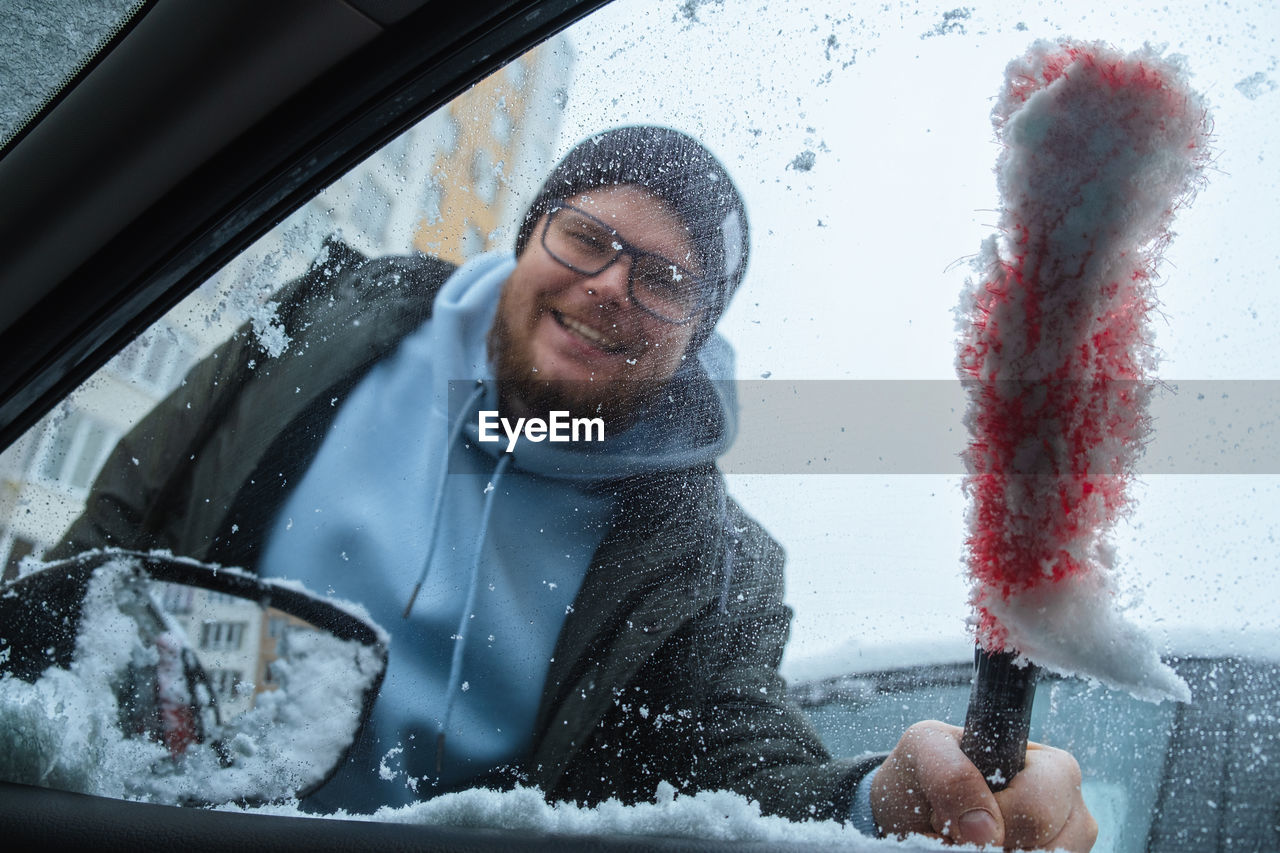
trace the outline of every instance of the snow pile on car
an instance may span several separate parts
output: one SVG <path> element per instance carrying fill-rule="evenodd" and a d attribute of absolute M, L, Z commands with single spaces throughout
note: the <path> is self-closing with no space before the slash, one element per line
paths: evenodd
<path fill-rule="evenodd" d="M 681 795 L 670 783 L 659 783 L 654 802 L 626 805 L 611 799 L 589 809 L 566 803 L 548 803 L 538 788 L 519 787 L 509 791 L 474 789 L 442 795 L 426 801 L 398 808 L 384 808 L 371 815 L 355 815 L 342 811 L 323 817 L 444 827 L 496 829 L 531 835 L 628 836 L 699 839 L 746 843 L 837 846 L 847 851 L 958 851 L 977 848 L 944 844 L 941 840 L 915 836 L 900 840 L 872 838 L 836 821 L 793 822 L 781 817 L 762 814 L 757 803 L 737 794 L 725 791 Z M 245 809 L 229 805 L 223 809 L 295 817 L 319 817 L 287 804 Z"/>

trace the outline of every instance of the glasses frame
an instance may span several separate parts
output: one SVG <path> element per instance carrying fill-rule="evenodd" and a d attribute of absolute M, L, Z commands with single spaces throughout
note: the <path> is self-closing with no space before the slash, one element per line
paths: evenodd
<path fill-rule="evenodd" d="M 686 268 L 661 255 L 641 249 L 620 236 L 614 228 L 586 211 L 563 202 L 554 205 L 548 210 L 541 237 L 542 247 L 550 257 L 569 270 L 588 277 L 599 275 L 615 263 L 625 254 L 633 260 L 628 270 L 627 283 L 629 300 L 648 314 L 664 322 L 674 325 L 688 325 L 707 307 L 708 301 L 701 277 L 692 273 Z M 596 270 L 589 270 L 576 266 L 556 254 L 547 243 L 547 235 L 556 214 L 563 210 L 572 211 L 597 224 L 610 235 L 619 247 L 611 258 Z M 695 304 L 685 319 L 674 319 L 650 307 L 635 296 L 634 273 L 637 259 L 645 257 L 656 258 L 689 279 L 697 296 Z"/>

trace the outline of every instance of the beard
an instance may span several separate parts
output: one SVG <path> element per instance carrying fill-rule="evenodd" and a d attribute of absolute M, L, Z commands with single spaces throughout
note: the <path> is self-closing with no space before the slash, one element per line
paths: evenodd
<path fill-rule="evenodd" d="M 525 417 L 548 418 L 551 411 L 568 411 L 571 417 L 603 417 L 608 435 L 616 434 L 634 423 L 657 398 L 667 382 L 656 380 L 611 380 L 589 381 L 549 380 L 540 378 L 525 340 L 514 334 L 505 318 L 508 312 L 503 310 L 507 292 L 504 287 L 496 316 L 487 336 L 488 357 L 494 368 L 501 413 Z"/>

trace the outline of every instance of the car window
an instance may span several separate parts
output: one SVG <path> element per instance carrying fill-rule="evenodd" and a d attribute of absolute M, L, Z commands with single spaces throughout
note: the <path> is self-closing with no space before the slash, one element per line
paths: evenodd
<path fill-rule="evenodd" d="M 47 103 L 54 98 L 78 72 L 92 61 L 120 30 L 142 11 L 146 0 L 108 0 L 90 5 L 69 2 L 45 3 L 17 2 L 10 4 L 5 12 L 5 25 L 2 29 L 4 61 L 0 63 L 0 146 L 6 146 Z"/>
<path fill-rule="evenodd" d="M 1149 844 L 1154 815 L 1172 813 L 1166 781 L 1172 769 L 1170 755 L 1177 714 L 1170 702 L 1158 705 L 1078 680 L 1051 678 L 1038 685 L 1031 725 L 1031 739 L 1072 751 L 1085 769 L 1084 800 L 1101 826 L 1096 850 L 1133 851 L 1164 848 Z M 890 750 L 906 727 L 921 719 L 964 719 L 972 675 L 970 666 L 955 664 L 861 673 L 794 685 L 793 693 L 835 754 L 852 757 L 867 749 Z M 1205 746 L 1198 742 L 1178 744 L 1172 752 L 1180 762 L 1191 761 Z M 1197 824 L 1191 817 L 1178 830 Z"/>
<path fill-rule="evenodd" d="M 1130 488 L 1131 508 L 1111 535 L 1118 606 L 1192 686 L 1192 704 L 1150 703 L 1070 674 L 1049 679 L 1037 691 L 1032 738 L 1073 751 L 1083 769 L 1086 801 L 1101 825 L 1099 850 L 1173 849 L 1210 831 L 1266 848 L 1274 839 L 1274 791 L 1237 784 L 1273 761 L 1274 673 L 1280 630 L 1272 578 L 1280 468 L 1271 439 L 1280 398 L 1280 299 L 1274 287 L 1280 121 L 1276 44 L 1280 15 L 1266 3 L 1075 6 L 1056 2 L 825 4 L 763 9 L 749 3 L 617 0 L 478 83 L 400 135 L 292 214 L 148 329 L 1 455 L 0 562 L 9 581 L 68 549 L 68 531 L 98 493 L 116 522 L 92 545 L 176 549 L 177 556 L 235 565 L 256 559 L 277 530 L 312 529 L 287 503 L 367 371 L 387 358 L 396 323 L 423 324 L 445 269 L 510 254 L 544 176 L 576 143 L 622 125 L 661 124 L 697 137 L 719 158 L 743 194 L 751 238 L 745 278 L 717 327 L 734 354 L 716 378 L 732 386 L 741 410 L 736 441 L 718 461 L 730 496 L 786 550 L 785 602 L 795 612 L 780 670 L 828 751 L 845 759 L 891 748 L 907 724 L 925 718 L 963 721 L 974 644 L 966 570 L 965 396 L 956 378 L 957 305 L 982 243 L 997 230 L 1001 201 L 993 171 L 1000 149 L 990 116 L 1008 64 L 1040 39 L 1104 41 L 1127 53 L 1147 45 L 1185 65 L 1212 121 L 1212 158 L 1196 198 L 1178 210 L 1155 273 L 1153 433 Z M 142 542 L 115 538 L 145 520 L 114 487 L 155 460 L 197 472 L 188 492 L 163 495 L 156 504 L 186 508 L 163 534 Z M 569 509 L 534 495 L 518 515 L 540 534 L 544 523 L 604 530 L 610 508 L 587 496 Z M 489 581 L 439 578 L 416 564 L 405 570 L 407 609 L 436 593 L 483 599 Z M 395 739 L 359 743 L 406 799 L 427 798 Z M 657 739 L 680 727 L 680 709 L 618 694 L 608 704 Z M 579 604 L 562 578 L 531 579 L 562 616 Z M 246 692 L 247 668 L 220 667 L 213 686 L 228 696 Z M 483 496 L 503 485 L 489 472 L 448 470 Z M 520 634 L 524 653 L 554 658 L 555 635 Z M 488 523 L 478 517 L 415 521 L 406 541 L 442 526 Z M 205 622 L 200 635 L 214 645 L 234 642 L 234 627 Z M 465 703 L 472 684 L 465 674 L 445 678 L 442 689 Z M 259 433 L 263 411 L 277 412 L 297 429 Z M 326 481 L 335 492 L 371 470 L 359 465 Z M 226 440 L 236 452 L 214 464 L 198 453 Z M 399 481 L 418 463 L 409 459 L 376 474 Z M 188 530 L 203 530 L 199 551 L 182 552 Z M 1229 760 L 1195 763 L 1225 742 Z M 442 660 L 466 629 L 444 632 Z M 167 419 L 133 432 L 160 405 Z M 749 527 L 725 515 L 730 540 Z M 495 643 L 487 630 L 469 643 Z M 342 339 L 340 358 L 324 347 Z"/>
<path fill-rule="evenodd" d="M 1038 685 L 1031 725 L 1031 739 L 1068 749 L 1078 757 L 1084 771 L 1084 799 L 1101 826 L 1096 850 L 1132 851 L 1177 849 L 1211 844 L 1212 834 L 1263 849 L 1274 842 L 1274 827 L 1262 813 L 1273 806 L 1270 794 L 1261 789 L 1274 787 L 1267 746 L 1273 737 L 1274 718 L 1262 710 L 1275 700 L 1276 664 L 1250 654 L 1176 658 L 1175 668 L 1188 681 L 1197 700 L 1187 705 L 1155 704 L 1078 679 L 1049 677 Z M 905 726 L 922 718 L 962 719 L 969 699 L 970 667 L 957 664 L 926 664 L 896 669 L 866 671 L 793 684 L 792 695 L 806 711 L 835 755 L 853 756 L 866 749 L 890 749 Z M 1208 762 L 1217 766 L 1211 774 L 1195 769 Z"/>

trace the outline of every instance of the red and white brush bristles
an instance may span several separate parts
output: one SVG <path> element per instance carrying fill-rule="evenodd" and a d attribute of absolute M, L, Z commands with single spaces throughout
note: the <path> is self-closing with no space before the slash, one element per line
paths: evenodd
<path fill-rule="evenodd" d="M 1010 648 L 1053 670 L 1089 675 L 1138 693 L 1184 696 L 1185 688 L 1161 663 L 1150 642 L 1125 621 L 1115 602 L 1109 532 L 1127 509 L 1126 490 L 1151 427 L 1146 413 L 1155 360 L 1148 318 L 1156 303 L 1153 282 L 1175 210 L 1191 201 L 1209 156 L 1207 111 L 1180 64 L 1148 47 L 1127 55 L 1101 44 L 1039 42 L 1010 66 L 992 118 L 1002 147 L 996 170 L 1002 203 L 999 234 L 986 240 L 959 306 L 958 373 L 968 388 L 971 442 L 965 454 L 970 511 L 967 544 L 979 643 L 991 652 Z M 1141 660 L 1113 661 L 1126 653 Z"/>

